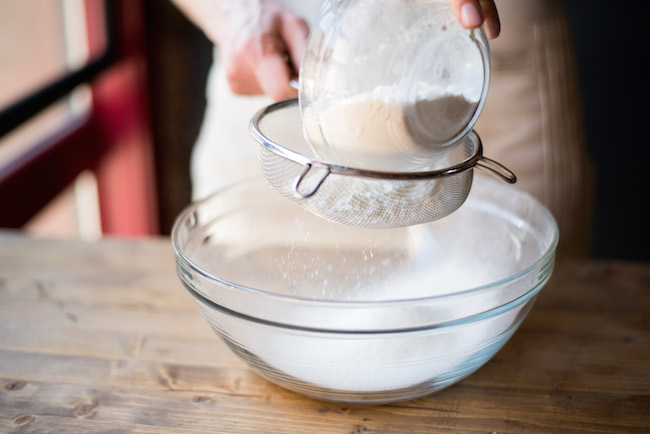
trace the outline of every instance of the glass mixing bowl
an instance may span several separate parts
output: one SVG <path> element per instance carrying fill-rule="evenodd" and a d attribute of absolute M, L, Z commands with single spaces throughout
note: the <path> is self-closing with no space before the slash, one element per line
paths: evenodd
<path fill-rule="evenodd" d="M 506 343 L 529 312 L 536 297 L 551 275 L 558 236 L 556 223 L 549 211 L 532 197 L 512 187 L 479 175 L 465 204 L 449 217 L 428 224 L 388 230 L 368 230 L 332 223 L 311 214 L 298 205 L 271 191 L 262 179 L 232 185 L 189 207 L 178 217 L 172 232 L 178 275 L 213 329 L 239 357 L 264 377 L 295 392 L 323 400 L 364 404 L 377 404 L 410 399 L 435 392 L 461 380 L 484 364 Z"/>

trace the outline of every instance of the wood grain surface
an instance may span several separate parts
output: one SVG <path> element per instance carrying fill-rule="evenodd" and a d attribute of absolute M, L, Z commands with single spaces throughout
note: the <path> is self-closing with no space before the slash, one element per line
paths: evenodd
<path fill-rule="evenodd" d="M 199 432 L 312 433 L 550 432 L 650 432 L 650 264 L 594 261 L 561 264 L 517 333 L 497 356 L 469 378 L 434 395 L 403 403 L 371 407 L 325 403 L 300 396 L 267 382 L 238 360 L 210 329 L 175 274 L 173 254 L 169 239 L 105 240 L 96 243 L 35 239 L 13 232 L 0 232 L 0 432 L 115 432 L 194 433 Z"/>

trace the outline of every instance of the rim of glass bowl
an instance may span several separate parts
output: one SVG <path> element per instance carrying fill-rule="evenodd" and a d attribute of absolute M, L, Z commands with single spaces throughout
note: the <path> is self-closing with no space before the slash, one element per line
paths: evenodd
<path fill-rule="evenodd" d="M 280 294 L 231 282 L 204 270 L 193 262 L 183 251 L 181 231 L 195 211 L 225 192 L 256 182 L 267 186 L 263 179 L 253 178 L 221 188 L 203 199 L 190 204 L 179 214 L 172 228 L 172 246 L 176 257 L 177 273 L 186 289 L 203 303 L 228 315 L 232 315 L 258 323 L 277 327 L 316 332 L 365 334 L 413 332 L 460 325 L 491 317 L 507 311 L 532 299 L 546 284 L 553 270 L 555 253 L 559 239 L 559 233 L 556 220 L 547 208 L 529 194 L 519 190 L 515 192 L 525 196 L 551 221 L 552 239 L 548 247 L 538 260 L 514 274 L 491 283 L 448 294 L 416 298 L 373 301 L 353 300 L 324 300 Z M 529 275 L 535 278 L 533 284 L 523 291 L 511 288 L 514 296 L 503 297 L 497 302 L 481 304 L 481 300 L 491 300 L 496 292 L 507 294 L 507 288 Z M 369 315 L 383 315 L 394 321 L 368 329 L 365 321 Z M 213 291 L 209 294 L 199 288 L 202 283 L 208 285 L 219 283 L 219 291 Z M 461 306 L 469 301 L 481 307 L 469 312 Z M 495 180 L 483 178 L 482 182 L 499 183 Z M 401 312 L 398 319 L 392 317 L 392 312 Z M 269 194 L 275 193 L 269 189 Z"/>

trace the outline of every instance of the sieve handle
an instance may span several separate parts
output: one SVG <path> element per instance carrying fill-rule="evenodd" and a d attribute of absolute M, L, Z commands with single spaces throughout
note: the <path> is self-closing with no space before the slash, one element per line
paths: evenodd
<path fill-rule="evenodd" d="M 312 167 L 312 164 L 306 164 L 301 173 L 296 179 L 293 184 L 292 189 L 293 196 L 300 200 L 306 199 L 314 195 L 318 190 L 331 172 L 328 168 L 325 174 L 316 184 L 311 191 L 302 194 L 299 190 L 301 184 L 305 177 Z"/>
<path fill-rule="evenodd" d="M 511 184 L 516 183 L 517 179 L 516 175 L 511 171 L 503 165 L 494 160 L 483 156 L 476 164 L 476 167 L 492 174 Z"/>

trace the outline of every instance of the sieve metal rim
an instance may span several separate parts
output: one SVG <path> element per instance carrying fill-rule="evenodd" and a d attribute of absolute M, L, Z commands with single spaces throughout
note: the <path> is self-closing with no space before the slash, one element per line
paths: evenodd
<path fill-rule="evenodd" d="M 259 124 L 264 117 L 274 112 L 298 105 L 300 100 L 294 98 L 271 104 L 259 110 L 252 118 L 250 124 L 251 136 L 262 146 L 276 155 L 286 160 L 297 164 L 303 167 L 301 174 L 294 180 L 292 188 L 293 196 L 298 199 L 306 199 L 314 195 L 325 181 L 332 174 L 361 178 L 380 180 L 399 181 L 407 180 L 416 181 L 424 181 L 452 176 L 471 170 L 475 167 L 484 170 L 508 183 L 513 184 L 518 180 L 515 174 L 506 167 L 498 162 L 483 156 L 483 145 L 479 136 L 473 128 L 463 139 L 471 134 L 475 144 L 474 152 L 464 160 L 454 165 L 441 169 L 431 171 L 411 172 L 392 172 L 378 171 L 344 166 L 312 159 L 288 148 L 268 138 L 261 130 Z M 308 173 L 314 167 L 323 169 L 325 173 L 311 190 L 306 193 L 300 192 L 299 188 Z"/>
<path fill-rule="evenodd" d="M 250 124 L 250 130 L 253 137 L 258 143 L 277 155 L 304 166 L 323 168 L 330 173 L 341 175 L 390 180 L 417 180 L 430 179 L 453 175 L 473 168 L 487 158 L 483 156 L 483 146 L 479 135 L 473 130 L 469 133 L 475 137 L 477 144 L 473 154 L 460 163 L 441 169 L 431 171 L 409 172 L 394 172 L 378 171 L 344 166 L 312 159 L 271 140 L 261 131 L 259 124 L 262 119 L 269 114 L 298 104 L 298 98 L 292 98 L 271 104 L 259 110 L 252 118 Z"/>

